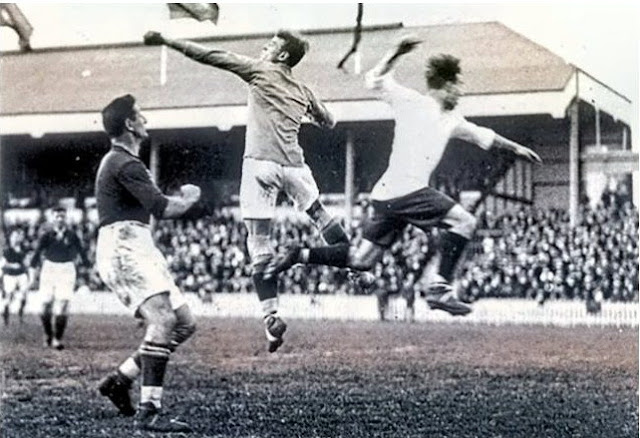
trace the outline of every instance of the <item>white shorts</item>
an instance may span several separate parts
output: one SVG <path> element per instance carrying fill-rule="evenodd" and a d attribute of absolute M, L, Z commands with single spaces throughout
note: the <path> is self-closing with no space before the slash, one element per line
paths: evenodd
<path fill-rule="evenodd" d="M 176 285 L 169 270 L 168 264 L 161 252 L 155 245 L 148 225 L 134 221 L 121 221 L 100 228 L 97 241 L 96 258 L 97 269 L 102 280 L 118 297 L 125 305 L 136 312 L 141 304 L 150 297 L 165 292 L 169 292 L 172 308 L 177 309 L 186 303 L 185 297 Z"/>
<path fill-rule="evenodd" d="M 9 302 L 16 298 L 19 302 L 26 298 L 26 294 L 29 286 L 29 280 L 28 276 L 25 272 L 24 274 L 14 275 L 4 274 L 2 279 L 3 283 L 3 292 L 4 300 Z"/>
<path fill-rule="evenodd" d="M 26 291 L 29 286 L 29 279 L 27 273 L 17 275 L 3 274 L 3 290 L 9 293 L 22 291 Z"/>
<path fill-rule="evenodd" d="M 319 198 L 319 190 L 309 167 L 305 164 L 300 167 L 286 166 L 270 161 L 245 158 L 243 162 L 240 192 L 240 205 L 242 217 L 246 219 L 272 219 L 275 215 L 276 202 L 279 193 L 283 192 L 292 200 L 300 211 L 305 211 Z"/>
<path fill-rule="evenodd" d="M 41 298 L 43 302 L 50 302 L 54 300 L 70 300 L 73 296 L 76 279 L 76 270 L 73 262 L 65 262 L 61 263 L 44 260 L 40 275 L 40 285 L 39 290 Z"/>

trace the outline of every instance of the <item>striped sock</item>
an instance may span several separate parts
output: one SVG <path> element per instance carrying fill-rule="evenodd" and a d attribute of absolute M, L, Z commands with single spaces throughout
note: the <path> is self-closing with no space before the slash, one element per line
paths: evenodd
<path fill-rule="evenodd" d="M 140 404 L 151 402 L 159 409 L 161 408 L 162 388 L 167 365 L 171 351 L 169 345 L 165 344 L 160 344 L 147 341 L 142 343 L 139 350 L 142 373 L 141 395 Z"/>

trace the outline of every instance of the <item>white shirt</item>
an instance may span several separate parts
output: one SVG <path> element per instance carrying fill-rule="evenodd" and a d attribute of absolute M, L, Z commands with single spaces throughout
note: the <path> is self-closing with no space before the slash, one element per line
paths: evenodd
<path fill-rule="evenodd" d="M 428 186 L 431 175 L 441 159 L 450 138 L 456 137 L 473 143 L 487 150 L 492 144 L 496 135 L 493 130 L 478 126 L 468 121 L 458 111 L 444 111 L 433 97 L 399 85 L 390 74 L 376 77 L 371 70 L 366 76 L 366 87 L 379 91 L 381 99 L 391 105 L 395 118 L 394 138 L 388 168 L 375 185 L 371 194 L 371 199 L 384 200 L 403 196 Z"/>

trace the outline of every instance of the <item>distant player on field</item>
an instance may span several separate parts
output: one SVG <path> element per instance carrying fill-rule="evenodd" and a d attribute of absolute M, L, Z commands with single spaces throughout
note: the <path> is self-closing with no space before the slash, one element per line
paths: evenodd
<path fill-rule="evenodd" d="M 39 240 L 31 261 L 31 278 L 35 278 L 35 271 L 42 261 L 39 280 L 39 291 L 42 301 L 42 308 L 41 319 L 45 336 L 45 345 L 59 350 L 63 349 L 62 338 L 68 322 L 68 312 L 69 302 L 73 296 L 76 280 L 76 261 L 79 257 L 85 266 L 89 265 L 86 253 L 76 233 L 67 226 L 67 210 L 62 207 L 53 208 L 53 228 L 44 233 Z"/>
<path fill-rule="evenodd" d="M 170 354 L 196 331 L 194 319 L 182 293 L 174 283 L 166 261 L 154 243 L 149 225 L 151 213 L 158 218 L 178 218 L 189 210 L 200 198 L 200 188 L 189 184 L 182 186 L 180 196 L 165 196 L 152 180 L 149 172 L 138 156 L 142 141 L 149 136 L 145 127 L 146 121 L 132 95 L 125 95 L 114 100 L 102 110 L 104 128 L 111 140 L 111 149 L 102 159 L 96 178 L 95 189 L 99 219 L 99 230 L 96 253 L 98 271 L 103 281 L 134 314 L 146 322 L 146 333 L 140 348 L 99 384 L 100 394 L 108 397 L 125 416 L 135 415 L 129 392 L 133 381 L 141 372 L 142 376 L 140 402 L 135 424 L 141 430 L 168 432 L 191 431 L 187 424 L 160 416 L 164 377 Z"/>
<path fill-rule="evenodd" d="M 490 129 L 480 127 L 466 120 L 455 108 L 461 93 L 459 89 L 459 59 L 449 55 L 441 55 L 429 59 L 425 74 L 428 91 L 424 94 L 399 85 L 390 74 L 400 57 L 412 51 L 420 42 L 413 37 L 405 37 L 366 75 L 366 86 L 378 92 L 381 98 L 391 106 L 395 116 L 395 131 L 388 168 L 372 190 L 373 215 L 363 223 L 363 240 L 356 248 L 344 244 L 308 249 L 293 248 L 285 255 L 276 259 L 268 266 L 266 276 L 270 277 L 298 263 L 321 264 L 369 271 L 410 223 L 426 231 L 435 226 L 446 229 L 442 234 L 438 272 L 426 293 L 426 301 L 431 308 L 443 310 L 455 315 L 465 315 L 471 311 L 470 307 L 458 299 L 451 285 L 456 264 L 475 229 L 476 218 L 447 196 L 428 186 L 431 174 L 438 164 L 451 137 L 461 138 L 484 149 L 499 148 L 508 150 L 529 161 L 541 163 L 539 156 L 531 150 L 499 135 Z"/>
<path fill-rule="evenodd" d="M 24 245 L 23 231 L 17 228 L 10 231 L 8 240 L 9 244 L 4 250 L 0 260 L 0 264 L 2 271 L 2 285 L 3 289 L 2 298 L 2 314 L 4 325 L 8 325 L 10 316 L 10 306 L 14 299 L 18 301 L 19 305 L 18 314 L 19 322 L 23 322 L 24 309 L 26 305 L 27 293 L 31 283 L 28 274 L 27 265 L 25 259 L 27 254 Z"/>
<path fill-rule="evenodd" d="M 166 45 L 201 63 L 229 71 L 237 75 L 249 85 L 248 115 L 240 194 L 240 208 L 248 233 L 247 247 L 252 261 L 253 280 L 264 314 L 265 330 L 270 352 L 274 352 L 282 343 L 286 325 L 278 315 L 277 277 L 264 278 L 263 272 L 274 251 L 270 242 L 271 219 L 275 216 L 276 200 L 281 191 L 293 200 L 301 211 L 305 211 L 320 230 L 325 241 L 329 244 L 348 244 L 348 237 L 340 225 L 325 209 L 319 201 L 319 191 L 311 172 L 304 159 L 303 151 L 298 142 L 298 133 L 303 120 L 307 118 L 316 125 L 325 128 L 334 128 L 335 121 L 332 115 L 308 87 L 294 77 L 291 70 L 303 57 L 308 49 L 308 43 L 295 33 L 280 30 L 265 46 L 257 59 L 225 51 L 208 48 L 192 42 L 169 39 L 156 32 L 148 32 L 143 40 L 150 45 Z"/>

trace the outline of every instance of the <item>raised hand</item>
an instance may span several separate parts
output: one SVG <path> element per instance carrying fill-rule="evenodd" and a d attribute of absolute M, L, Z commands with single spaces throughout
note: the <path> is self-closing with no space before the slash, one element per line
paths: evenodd
<path fill-rule="evenodd" d="M 424 42 L 415 35 L 406 35 L 400 39 L 397 45 L 396 52 L 398 55 L 402 55 L 408 53 L 412 51 L 419 45 Z"/>
<path fill-rule="evenodd" d="M 532 150 L 526 147 L 522 146 L 515 151 L 518 155 L 531 162 L 538 164 L 542 164 L 542 160 L 538 154 Z"/>

